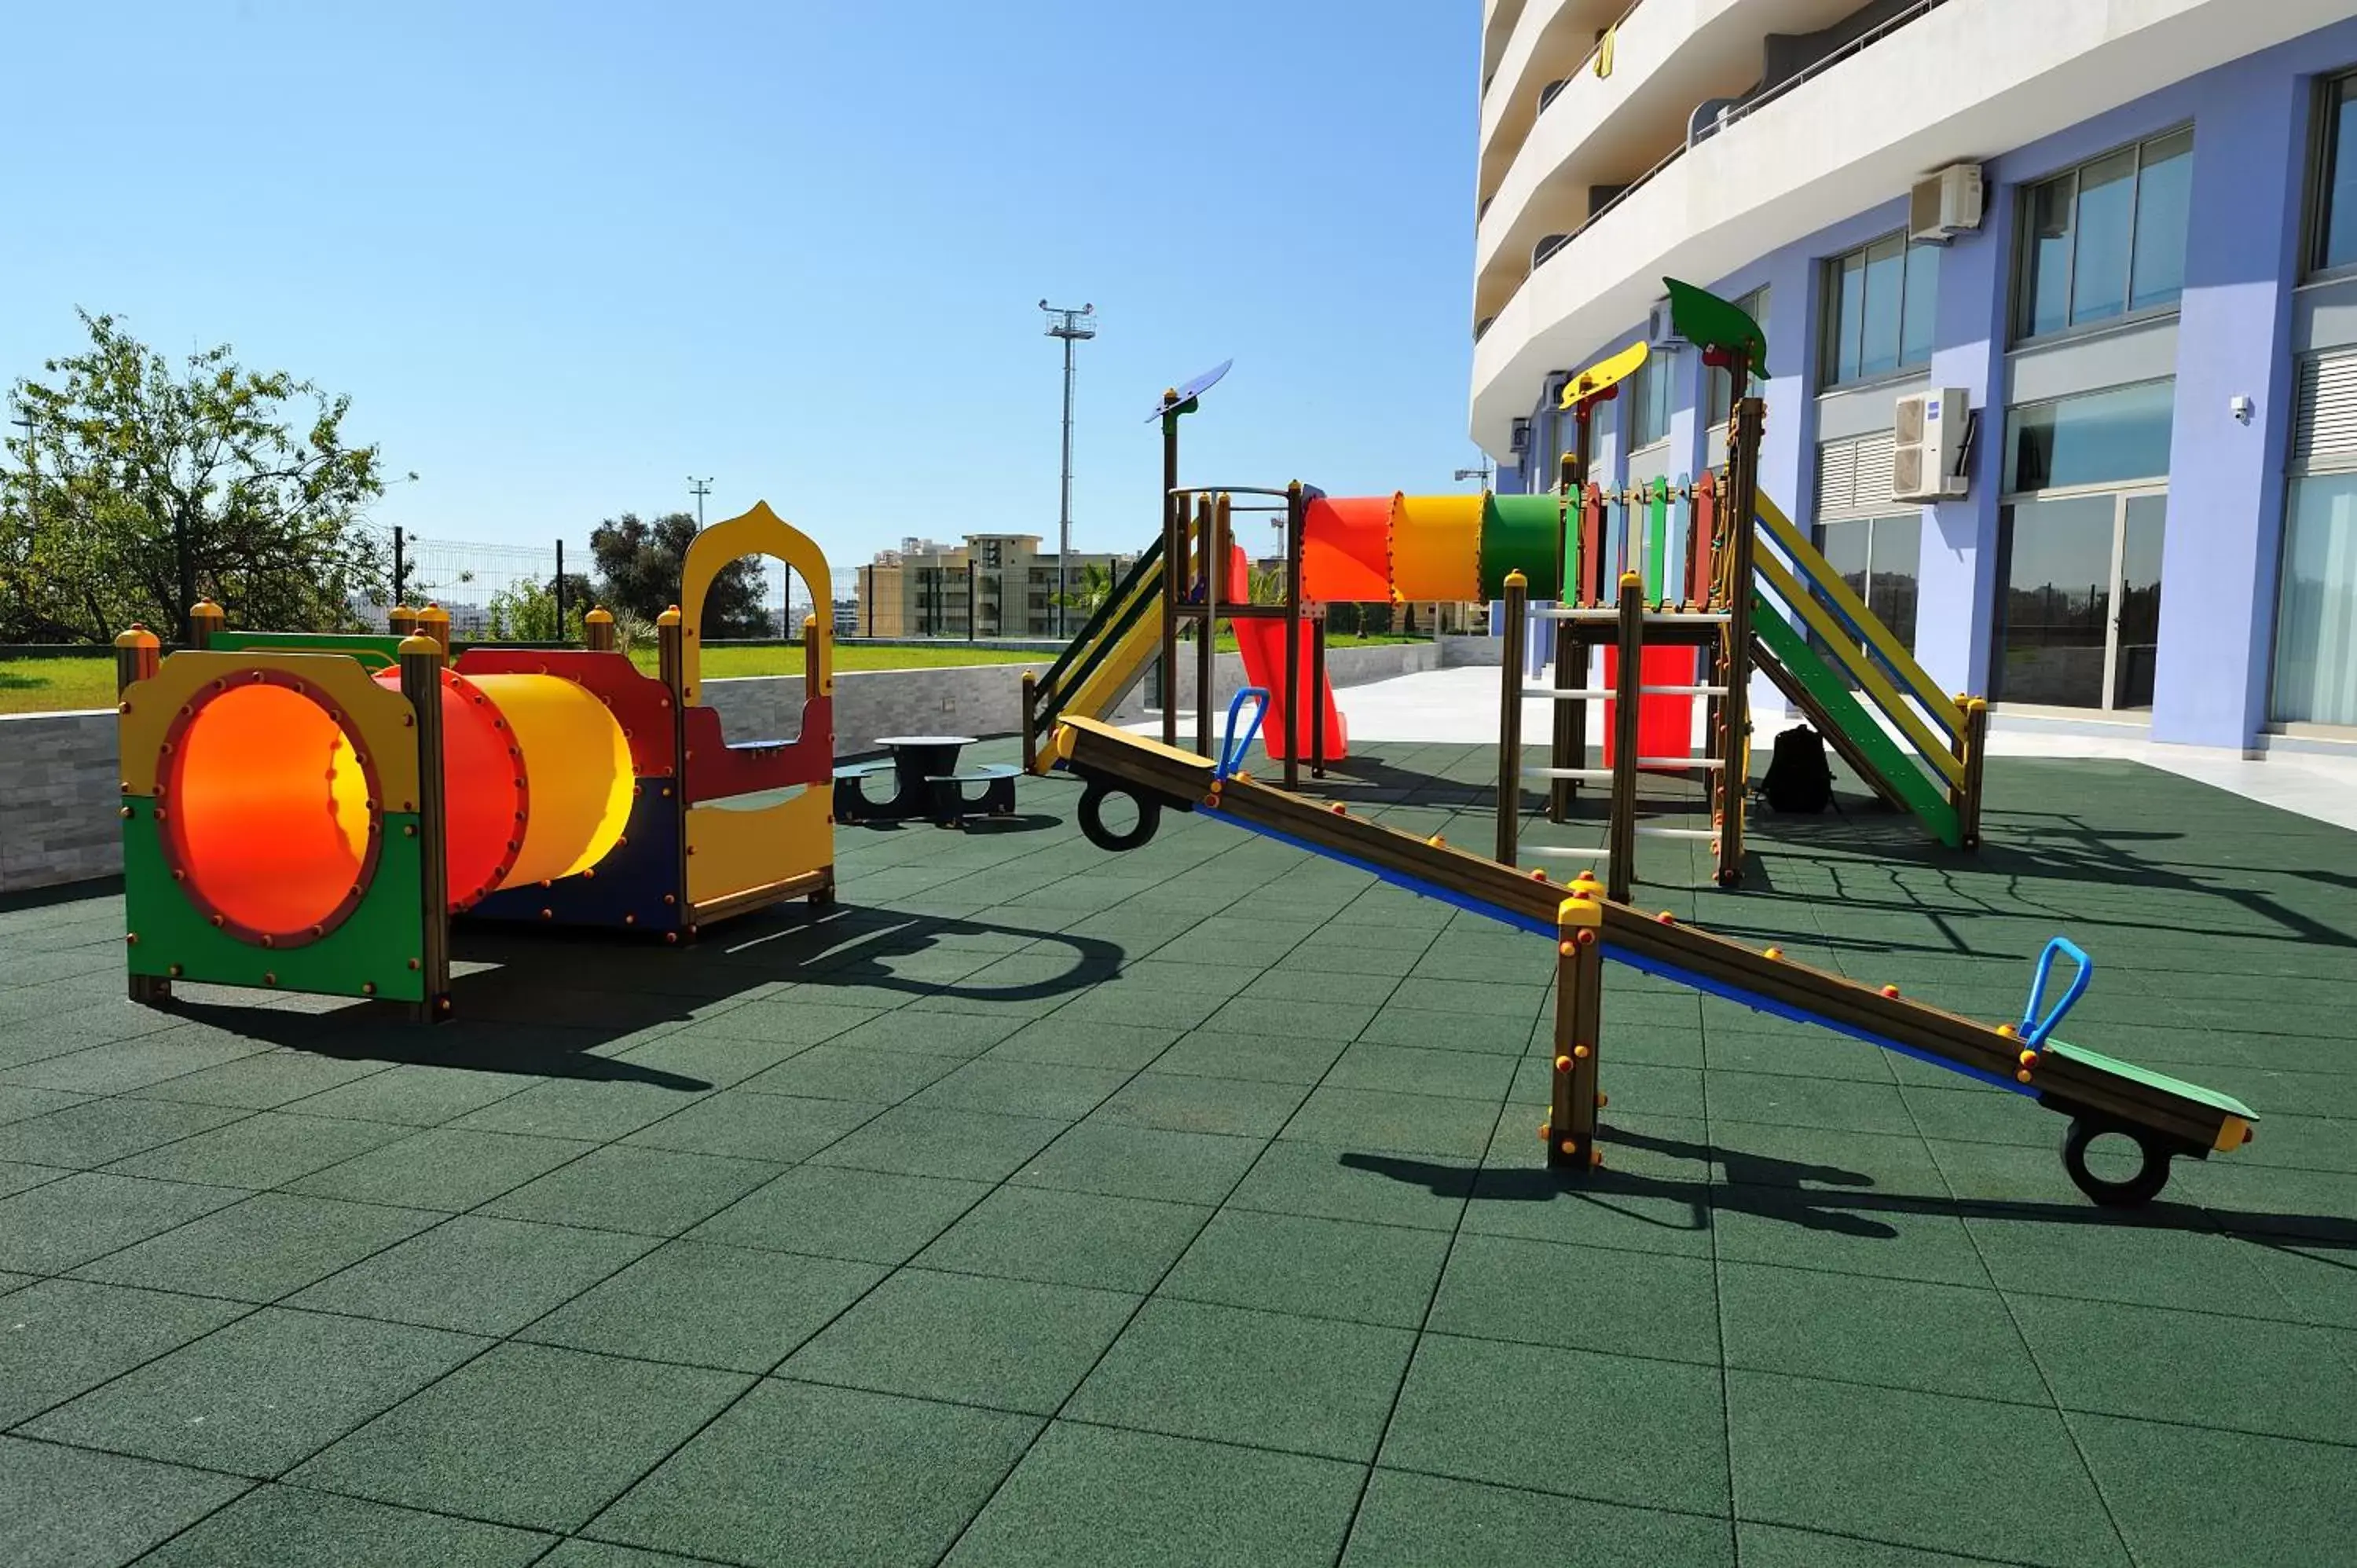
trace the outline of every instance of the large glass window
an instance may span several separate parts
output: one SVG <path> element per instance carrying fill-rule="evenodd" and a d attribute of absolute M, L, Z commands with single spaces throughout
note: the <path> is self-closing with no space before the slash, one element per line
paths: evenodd
<path fill-rule="evenodd" d="M 1895 233 L 1825 263 L 1824 340 L 1820 376 L 1826 386 L 1889 373 L 1905 367 L 1929 362 L 1933 333 L 1939 257 L 1938 246 L 1907 243 L 1903 233 Z"/>
<path fill-rule="evenodd" d="M 1920 510 L 1891 516 L 1823 523 L 1818 526 L 1818 548 L 1839 576 L 1866 604 L 1870 612 L 1892 631 L 1901 646 L 1912 650 L 1915 639 L 1921 525 Z"/>
<path fill-rule="evenodd" d="M 2310 222 L 2309 267 L 2318 271 L 2357 266 L 2357 72 L 2326 84 L 2321 98 Z"/>
<path fill-rule="evenodd" d="M 1646 359 L 1621 393 L 1629 407 L 1630 448 L 1643 448 L 1668 437 L 1673 412 L 1678 360 L 1674 351 L 1656 349 Z"/>
<path fill-rule="evenodd" d="M 1723 426 L 1731 416 L 1733 403 L 1732 378 L 1728 371 L 1717 367 L 1707 367 L 1705 371 L 1707 421 L 1713 427 Z M 1770 304 L 1771 289 L 1766 285 L 1733 301 L 1741 311 L 1764 327 Z M 1746 391 L 1746 396 L 1764 396 L 1766 388 L 1765 366 L 1752 367 L 1752 374 Z"/>
<path fill-rule="evenodd" d="M 2292 481 L 2280 594 L 2273 703 L 2276 720 L 2357 726 L 2357 473 L 2310 475 Z"/>
<path fill-rule="evenodd" d="M 2190 197 L 2193 133 L 2189 127 L 2111 153 L 2028 188 L 2023 195 L 2023 235 L 2016 328 L 2018 336 L 2037 336 L 2174 306 L 2181 292 Z"/>
<path fill-rule="evenodd" d="M 2009 493 L 2156 478 L 2168 473 L 2174 393 L 2174 381 L 2166 380 L 2015 408 L 2008 413 L 2002 489 Z"/>
<path fill-rule="evenodd" d="M 2115 710 L 2150 708 L 2156 671 L 2166 495 L 2157 489 L 2015 500 L 2000 510 L 2001 596 L 1996 697 L 2007 702 Z"/>

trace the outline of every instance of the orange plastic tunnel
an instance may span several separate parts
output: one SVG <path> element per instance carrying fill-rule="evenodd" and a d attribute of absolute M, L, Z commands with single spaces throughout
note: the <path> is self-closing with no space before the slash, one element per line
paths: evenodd
<path fill-rule="evenodd" d="M 173 803 L 168 824 L 175 857 L 192 897 L 249 932 L 302 934 L 361 896 L 374 852 L 370 825 L 378 802 L 368 761 L 344 720 L 314 695 L 283 683 L 234 688 L 198 708 L 167 762 L 161 793 Z M 462 911 L 493 891 L 576 874 L 597 865 L 622 838 L 634 782 L 628 742 L 599 699 L 568 680 L 537 673 L 467 677 L 446 669 L 443 681 L 445 840 L 450 908 Z M 387 669 L 374 679 L 397 690 L 399 672 Z"/>

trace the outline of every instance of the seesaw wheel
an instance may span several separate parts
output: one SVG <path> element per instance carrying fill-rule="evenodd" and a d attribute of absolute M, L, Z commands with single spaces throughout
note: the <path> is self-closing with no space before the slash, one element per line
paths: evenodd
<path fill-rule="evenodd" d="M 2062 1159 L 2072 1182 L 2094 1203 L 2109 1208 L 2136 1208 L 2147 1204 L 2161 1191 L 2169 1177 L 2172 1151 L 2159 1141 L 2115 1122 L 2082 1117 L 2072 1120 L 2062 1138 Z M 2140 1158 L 2133 1174 L 2120 1178 L 2097 1174 L 2088 1164 L 2089 1149 L 2098 1139 L 2111 1135 L 2134 1141 Z"/>
<path fill-rule="evenodd" d="M 1085 836 L 1093 844 L 1105 851 L 1121 852 L 1139 847 L 1150 840 L 1158 827 L 1161 806 L 1158 799 L 1120 789 L 1099 778 L 1086 782 L 1078 808 L 1079 822 Z M 1125 830 L 1117 831 L 1106 825 L 1103 814 L 1104 802 L 1116 796 L 1135 801 L 1136 821 Z"/>

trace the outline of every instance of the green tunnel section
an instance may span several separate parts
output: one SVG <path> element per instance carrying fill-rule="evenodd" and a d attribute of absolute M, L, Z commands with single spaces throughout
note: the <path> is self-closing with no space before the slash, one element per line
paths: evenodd
<path fill-rule="evenodd" d="M 311 993 L 376 997 L 394 1001 L 424 1001 L 425 975 L 409 961 L 422 956 L 424 897 L 415 813 L 384 813 L 383 842 L 365 894 L 348 918 L 317 940 L 297 946 L 265 949 L 233 938 L 216 929 L 183 894 L 166 860 L 152 798 L 127 797 L 124 835 L 128 972 L 135 975 L 260 987 L 274 974 L 278 989 Z"/>
<path fill-rule="evenodd" d="M 1526 579 L 1528 597 L 1533 603 L 1558 599 L 1562 594 L 1564 550 L 1562 510 L 1557 498 L 1552 495 L 1492 495 L 1489 497 L 1483 514 L 1480 552 L 1480 596 L 1488 600 L 1503 597 L 1507 574 L 1520 570 Z"/>
<path fill-rule="evenodd" d="M 1753 628 L 1755 636 L 1840 726 L 1844 735 L 1878 768 L 1883 781 L 1918 816 L 1942 843 L 1953 848 L 1961 845 L 1961 823 L 1943 789 L 1934 783 L 1861 703 L 1846 681 L 1837 675 L 1763 595 L 1754 594 Z"/>

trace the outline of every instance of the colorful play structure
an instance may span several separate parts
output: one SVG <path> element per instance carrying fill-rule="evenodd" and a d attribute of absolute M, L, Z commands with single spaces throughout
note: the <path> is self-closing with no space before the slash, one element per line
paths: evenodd
<path fill-rule="evenodd" d="M 643 675 L 616 645 L 612 617 L 591 610 L 583 649 L 472 646 L 452 660 L 447 613 L 394 608 L 389 636 L 231 631 L 218 606 L 197 607 L 192 647 L 163 658 L 155 635 L 136 628 L 117 639 L 128 964 L 133 999 L 161 1004 L 178 980 L 376 999 L 433 1020 L 450 1015 L 449 931 L 452 918 L 631 930 L 675 942 L 714 922 L 792 898 L 833 897 L 831 628 L 816 617 L 804 620 L 804 701 L 795 738 L 727 743 L 716 711 L 700 703 L 700 607 L 718 571 L 744 554 L 774 555 L 805 575 L 818 605 L 828 603 L 828 570 L 818 548 L 763 504 L 700 532 L 684 559 L 680 604 L 658 618 L 660 674 Z"/>
<path fill-rule="evenodd" d="M 1498 858 L 1481 857 L 1299 795 L 1299 753 L 1321 768 L 1329 726 L 1318 603 L 1342 598 L 1472 596 L 1496 587 L 1514 638 L 1531 601 L 1563 596 L 1553 621 L 1566 630 L 1552 691 L 1611 703 L 1612 765 L 1591 773 L 1542 772 L 1553 786 L 1609 780 L 1627 791 L 1641 768 L 1703 770 L 1717 782 L 1720 879 L 1740 867 L 1748 666 L 1791 674 L 1809 645 L 1759 628 L 1781 620 L 1759 596 L 1771 590 L 1822 634 L 1856 630 L 1884 677 L 1899 650 L 1867 630 L 1866 607 L 1834 593 L 1838 580 L 1756 493 L 1760 399 L 1738 397 L 1731 418 L 1729 474 L 1703 486 L 1689 520 L 1688 573 L 1675 593 L 1652 593 L 1624 515 L 1618 556 L 1608 564 L 1602 503 L 1573 473 L 1558 497 L 1541 497 L 1543 529 L 1490 497 L 1331 500 L 1297 483 L 1281 490 L 1181 489 L 1177 480 L 1177 424 L 1206 382 L 1165 395 L 1165 533 L 1055 666 L 1024 694 L 1026 764 L 1082 780 L 1081 822 L 1093 843 L 1118 851 L 1147 843 L 1166 809 L 1208 815 L 1552 941 L 1557 959 L 1551 1109 L 1539 1129 L 1549 1165 L 1577 1172 L 1599 1165 L 1602 960 L 1898 1052 L 2028 1097 L 2070 1118 L 2061 1150 L 2071 1179 L 2097 1204 L 2145 1204 L 2166 1185 L 2172 1158 L 2235 1150 L 2252 1138 L 2255 1115 L 2235 1099 L 2062 1042 L 2052 1032 L 2093 978 L 2088 956 L 2060 937 L 2040 956 L 2021 1020 L 1991 1025 L 1734 942 L 1636 908 L 1585 873 L 1566 886 L 1512 863 L 1521 784 L 1520 644 L 1509 650 Z M 1285 600 L 1273 607 L 1211 599 L 1209 563 L 1231 558 L 1228 496 L 1281 497 L 1288 526 Z M 1158 651 L 1169 693 L 1180 620 L 1200 624 L 1196 753 L 1177 746 L 1171 702 L 1157 742 L 1103 719 Z M 1252 685 L 1232 699 L 1221 742 L 1212 741 L 1210 626 L 1218 618 L 1278 623 L 1282 691 Z M 1757 325 L 1730 304 L 1672 282 L 1676 328 L 1743 388 L 1766 347 Z M 1652 756 L 1643 735 L 1644 703 L 1700 697 L 1710 703 L 1708 755 Z M 1958 843 L 1976 835 L 1979 707 L 1955 703 L 1949 798 Z M 1820 688 L 1845 673 L 1822 660 L 1797 682 L 1824 722 L 1873 723 L 1848 691 Z M 1274 725 L 1283 786 L 1256 782 L 1241 768 L 1264 725 Z M 1607 362 L 1572 383 L 1590 406 L 1635 364 Z M 1586 649 L 1609 638 L 1615 662 L 1603 686 L 1587 685 Z M 1557 768 L 1585 758 L 1577 720 L 1556 725 Z M 1617 800 L 1613 821 L 1625 848 L 1636 822 L 1632 792 Z M 2093 1154 L 2112 1136 L 2135 1145 L 2130 1169 Z M 1305 660 L 1318 695 L 1301 733 L 1297 702 Z M 1754 556 L 1754 521 L 1762 522 L 1783 564 Z M 1134 824 L 1112 830 L 1103 811 L 1116 798 L 1132 804 Z M 2046 988 L 2061 956 L 2076 972 L 2050 1006 Z M 1853 733 L 1857 753 L 1896 772 L 1892 758 Z M 1893 793 L 1921 811 L 1929 796 L 1885 778 Z M 1712 651 L 1711 680 L 1700 680 L 1695 650 Z M 1666 572 L 1666 552 L 1648 539 L 1651 563 Z M 1576 495 L 1581 538 L 1566 539 Z M 1935 690 L 1906 678 L 1910 698 Z M 1612 865 L 1625 889 L 1627 854 Z"/>

